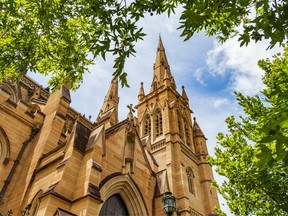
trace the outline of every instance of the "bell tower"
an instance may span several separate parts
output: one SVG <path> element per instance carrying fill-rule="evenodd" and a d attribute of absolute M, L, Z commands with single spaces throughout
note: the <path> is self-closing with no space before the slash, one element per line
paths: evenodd
<path fill-rule="evenodd" d="M 206 139 L 196 120 L 192 124 L 192 116 L 193 112 L 190 108 L 189 104 L 189 100 L 183 85 L 181 95 L 177 90 L 176 84 L 171 72 L 161 37 L 159 37 L 155 63 L 153 69 L 153 77 L 149 93 L 145 94 L 143 83 L 141 84 L 138 96 L 138 103 L 136 107 L 138 111 L 137 115 L 139 123 L 140 132 L 139 133 L 141 138 L 149 139 L 150 149 L 159 166 L 157 176 L 157 185 L 155 193 L 155 214 L 161 212 L 161 202 L 164 192 L 171 191 L 176 199 L 178 211 L 182 215 L 194 215 L 201 216 L 215 214 L 214 206 L 219 206 L 216 190 L 211 187 L 211 183 L 213 179 L 212 169 L 210 165 L 207 161 L 207 153 Z"/>

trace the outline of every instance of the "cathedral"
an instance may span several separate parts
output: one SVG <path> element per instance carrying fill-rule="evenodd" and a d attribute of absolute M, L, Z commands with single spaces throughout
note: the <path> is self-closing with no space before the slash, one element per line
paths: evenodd
<path fill-rule="evenodd" d="M 212 187 L 213 175 L 211 166 L 207 161 L 208 154 L 205 136 L 195 118 L 189 104 L 189 99 L 183 86 L 181 94 L 177 91 L 176 84 L 170 69 L 161 38 L 159 37 L 155 63 L 151 73 L 153 77 L 150 90 L 145 92 L 142 82 L 139 90 L 137 106 L 128 105 L 127 112 L 127 118 L 119 121 L 118 116 L 118 79 L 113 79 L 109 87 L 100 111 L 95 122 L 83 116 L 70 106 L 71 100 L 68 83 L 52 93 L 42 87 L 30 78 L 25 77 L 18 83 L 14 83 L 8 80 L 0 84 L 0 215 L 56 216 L 136 215 L 143 216 L 166 215 L 163 211 L 163 202 L 166 194 L 170 194 L 174 201 L 173 213 L 167 215 L 195 216 L 207 216 L 217 215 L 214 207 L 219 205 L 216 190 Z"/>

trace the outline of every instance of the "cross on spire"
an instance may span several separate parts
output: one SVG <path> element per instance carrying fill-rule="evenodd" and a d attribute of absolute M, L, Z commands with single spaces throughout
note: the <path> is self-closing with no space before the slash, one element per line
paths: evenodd
<path fill-rule="evenodd" d="M 134 113 L 136 111 L 133 109 L 133 105 L 131 104 L 126 106 L 129 108 L 129 113 Z"/>

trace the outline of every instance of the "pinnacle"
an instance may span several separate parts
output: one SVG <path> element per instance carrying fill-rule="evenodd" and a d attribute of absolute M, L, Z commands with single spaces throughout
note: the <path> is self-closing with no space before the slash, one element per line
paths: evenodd
<path fill-rule="evenodd" d="M 140 90 L 139 91 L 138 95 L 138 99 L 140 99 L 145 96 L 144 87 L 143 86 L 143 82 L 141 82 Z"/>
<path fill-rule="evenodd" d="M 182 86 L 182 97 L 186 100 L 188 101 L 189 100 L 185 90 L 185 88 L 186 87 Z M 194 118 L 195 118 L 195 117 L 194 116 Z"/>
<path fill-rule="evenodd" d="M 196 117 L 194 117 L 193 120 L 194 120 L 193 129 L 193 135 L 194 137 L 198 136 L 199 137 L 204 137 L 206 139 L 204 134 L 201 129 L 197 121 L 196 122 Z"/>

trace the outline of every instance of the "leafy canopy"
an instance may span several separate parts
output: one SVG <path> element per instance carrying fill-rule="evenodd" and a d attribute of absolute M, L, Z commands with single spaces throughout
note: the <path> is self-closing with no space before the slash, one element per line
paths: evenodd
<path fill-rule="evenodd" d="M 236 93 L 238 102 L 243 108 L 246 114 L 245 118 L 240 116 L 241 122 L 237 122 L 233 116 L 228 118 L 226 122 L 228 126 L 229 134 L 224 135 L 222 132 L 218 134 L 219 146 L 216 150 L 216 158 L 211 159 L 212 164 L 216 165 L 216 171 L 221 175 L 225 176 L 228 180 L 218 187 L 219 191 L 227 201 L 227 203 L 233 213 L 240 215 L 288 215 L 288 111 L 288 48 L 286 45 L 283 55 L 276 54 L 271 62 L 269 59 L 259 61 L 259 65 L 265 72 L 263 79 L 265 86 L 261 96 L 245 96 L 240 93 Z"/>
<path fill-rule="evenodd" d="M 126 58 L 135 54 L 134 44 L 145 35 L 142 28 L 138 28 L 138 22 L 146 14 L 161 14 L 167 12 L 168 16 L 178 7 L 183 7 L 179 28 L 183 30 L 182 36 L 187 40 L 192 37 L 194 33 L 204 29 L 209 36 L 216 35 L 222 42 L 235 35 L 239 35 L 241 45 L 247 44 L 252 40 L 258 41 L 263 38 L 270 39 L 270 44 L 269 48 L 284 41 L 287 34 L 288 20 L 288 10 L 287 1 L 277 0 L 272 1 L 266 0 L 192 0 L 135 0 L 128 3 L 124 0 L 8 0 L 0 2 L 0 65 L 1 69 L 0 76 L 0 81 L 6 78 L 12 78 L 18 80 L 29 71 L 51 76 L 49 85 L 58 88 L 66 82 L 70 82 L 75 90 L 80 85 L 84 74 L 97 57 L 105 58 L 107 53 L 115 54 L 114 65 L 114 76 L 120 76 L 123 85 L 128 86 L 124 69 Z M 242 25 L 243 31 L 236 30 Z"/>
<path fill-rule="evenodd" d="M 288 8 L 287 1 L 283 0 L 276 0 L 272 1 L 268 0 L 234 0 L 230 1 L 226 0 L 199 0 L 191 1 L 187 0 L 184 4 L 184 9 L 182 17 L 181 15 L 181 20 L 183 31 L 182 35 L 189 39 L 194 33 L 204 29 L 209 36 L 216 35 L 219 40 L 223 42 L 232 37 L 238 35 L 241 46 L 246 45 L 252 40 L 256 42 L 265 38 L 270 40 L 270 44 L 268 48 L 272 48 L 275 44 L 280 43 L 280 44 L 287 39 L 288 21 Z"/>

